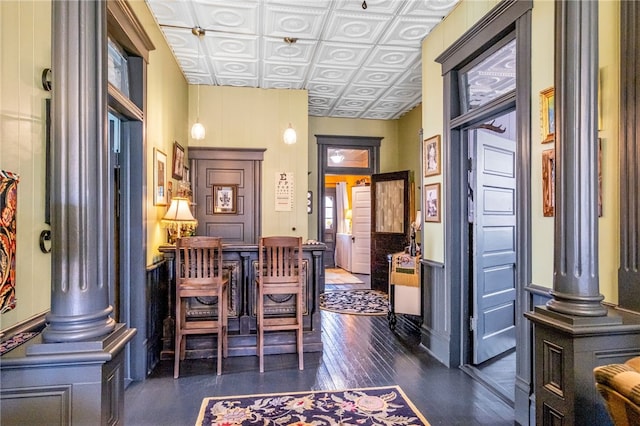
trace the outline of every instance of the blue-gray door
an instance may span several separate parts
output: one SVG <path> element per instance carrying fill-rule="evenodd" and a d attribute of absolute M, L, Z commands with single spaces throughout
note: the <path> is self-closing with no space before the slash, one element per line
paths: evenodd
<path fill-rule="evenodd" d="M 471 130 L 470 135 L 475 146 L 475 156 L 473 170 L 473 178 L 475 185 L 472 219 L 473 223 L 473 315 L 472 319 L 474 364 L 478 364 L 515 347 L 516 293 L 516 172 L 515 141 L 507 135 L 484 129 Z"/>

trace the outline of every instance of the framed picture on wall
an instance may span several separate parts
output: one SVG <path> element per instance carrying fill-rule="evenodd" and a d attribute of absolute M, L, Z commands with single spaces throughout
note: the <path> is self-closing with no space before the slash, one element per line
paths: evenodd
<path fill-rule="evenodd" d="M 425 177 L 432 176 L 440 174 L 441 170 L 440 135 L 436 135 L 423 141 L 423 168 Z"/>
<path fill-rule="evenodd" d="M 237 214 L 237 193 L 238 185 L 226 184 L 228 185 L 214 185 L 213 189 L 214 203 L 214 207 L 213 212 L 216 213 Z"/>
<path fill-rule="evenodd" d="M 555 116 L 554 93 L 554 88 L 550 87 L 540 92 L 541 114 L 541 125 L 542 143 L 549 143 L 554 141 L 555 137 Z"/>
<path fill-rule="evenodd" d="M 555 177 L 555 149 L 550 149 L 542 152 L 542 175 L 543 185 L 542 189 L 543 199 L 543 216 L 548 217 L 554 216 L 555 206 L 555 192 L 554 183 Z"/>
<path fill-rule="evenodd" d="M 182 180 L 184 175 L 184 166 L 185 162 L 184 161 L 185 153 L 184 149 L 178 142 L 174 142 L 173 149 L 173 158 L 172 177 L 179 180 Z"/>
<path fill-rule="evenodd" d="M 424 201 L 425 199 L 424 218 L 425 222 L 441 222 L 441 210 L 440 187 L 440 183 L 435 183 L 433 184 L 429 184 L 424 186 Z"/>
<path fill-rule="evenodd" d="M 165 153 L 154 147 L 154 158 L 153 169 L 154 181 L 153 186 L 154 194 L 153 199 L 154 205 L 162 206 L 167 205 L 168 197 L 167 172 L 166 169 L 167 161 L 167 157 Z"/>

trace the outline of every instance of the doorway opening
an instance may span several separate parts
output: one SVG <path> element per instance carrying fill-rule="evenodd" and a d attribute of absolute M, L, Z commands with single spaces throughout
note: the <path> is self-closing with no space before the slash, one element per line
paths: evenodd
<path fill-rule="evenodd" d="M 371 137 L 316 135 L 318 146 L 318 227 L 317 238 L 328 246 L 325 252 L 325 268 L 339 267 L 351 273 L 370 274 L 370 233 L 371 225 L 370 176 L 379 170 L 379 148 L 382 137 Z"/>

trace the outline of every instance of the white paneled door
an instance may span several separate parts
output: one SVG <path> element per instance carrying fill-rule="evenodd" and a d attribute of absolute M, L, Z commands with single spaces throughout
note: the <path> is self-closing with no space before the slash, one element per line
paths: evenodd
<path fill-rule="evenodd" d="M 371 197 L 370 186 L 354 186 L 352 190 L 352 272 L 360 274 L 371 274 Z"/>

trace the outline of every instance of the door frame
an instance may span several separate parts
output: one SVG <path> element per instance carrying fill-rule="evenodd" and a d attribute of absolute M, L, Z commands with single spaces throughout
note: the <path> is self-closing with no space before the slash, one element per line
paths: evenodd
<path fill-rule="evenodd" d="M 500 2 L 435 60 L 442 64 L 444 120 L 443 126 L 444 208 L 447 217 L 444 223 L 444 249 L 445 267 L 443 279 L 446 287 L 442 300 L 435 301 L 450 307 L 448 317 L 444 319 L 449 336 L 447 344 L 437 356 L 451 366 L 459 366 L 465 363 L 464 339 L 469 335 L 469 313 L 465 311 L 468 295 L 468 267 L 465 254 L 468 248 L 468 233 L 466 203 L 467 157 L 461 126 L 481 117 L 484 111 L 498 112 L 497 105 L 513 103 L 516 107 L 517 145 L 516 149 L 518 194 L 516 204 L 518 234 L 516 238 L 517 255 L 516 336 L 516 365 L 515 420 L 521 424 L 529 424 L 535 405 L 531 402 L 533 393 L 532 348 L 532 333 L 531 324 L 523 318 L 523 313 L 532 310 L 533 293 L 529 290 L 531 283 L 531 104 L 531 20 L 532 0 Z M 499 98 L 461 117 L 459 100 L 458 71 L 510 33 L 515 34 L 517 48 L 516 71 L 516 90 L 511 99 Z"/>
<path fill-rule="evenodd" d="M 315 135 L 318 147 L 318 178 L 317 199 L 318 205 L 316 209 L 317 215 L 317 237 L 318 241 L 323 241 L 324 212 L 325 182 L 325 175 L 371 175 L 379 172 L 379 153 L 381 142 L 384 137 L 361 136 L 319 135 Z M 328 167 L 328 149 L 361 149 L 369 151 L 369 167 L 365 168 L 345 167 Z"/>

